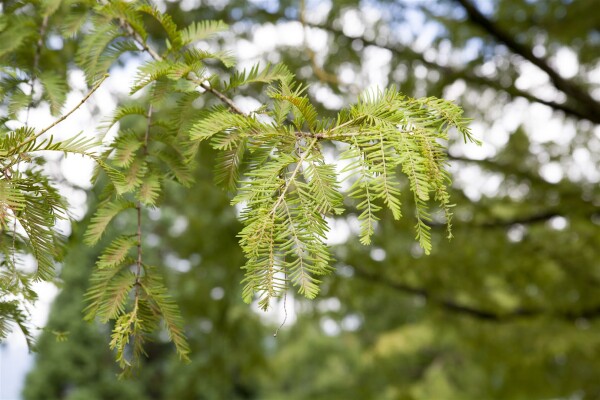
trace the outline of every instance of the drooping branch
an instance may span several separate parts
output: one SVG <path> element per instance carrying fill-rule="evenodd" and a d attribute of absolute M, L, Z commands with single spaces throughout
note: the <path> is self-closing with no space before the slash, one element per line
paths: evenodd
<path fill-rule="evenodd" d="M 584 111 L 586 118 L 593 122 L 600 123 L 600 104 L 592 98 L 588 92 L 571 81 L 562 77 L 555 69 L 551 67 L 547 59 L 536 56 L 531 48 L 515 40 L 513 36 L 505 31 L 494 22 L 488 18 L 469 0 L 454 0 L 462 6 L 467 13 L 471 22 L 478 26 L 493 37 L 499 42 L 505 45 L 514 53 L 519 55 L 539 68 L 547 74 L 555 87 L 563 92 L 572 99 L 577 102 Z"/>

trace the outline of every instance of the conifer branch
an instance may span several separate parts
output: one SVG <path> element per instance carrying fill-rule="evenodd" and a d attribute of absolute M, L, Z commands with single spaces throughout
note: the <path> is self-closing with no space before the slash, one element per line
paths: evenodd
<path fill-rule="evenodd" d="M 288 281 L 307 299 L 318 296 L 320 277 L 331 272 L 331 254 L 325 240 L 329 228 L 326 216 L 344 212 L 343 192 L 335 165 L 327 163 L 318 146 L 320 140 L 338 140 L 350 145 L 350 152 L 341 155 L 352 164 L 350 171 L 361 175 L 348 195 L 361 202 L 356 206 L 364 211 L 358 219 L 369 225 L 360 240 L 374 233 L 377 214 L 385 205 L 398 219 L 401 215 L 396 169 L 401 163 L 409 178 L 418 210 L 423 212 L 419 224 L 421 245 L 428 252 L 431 240 L 421 222 L 430 220 L 426 211 L 431 191 L 443 207 L 447 197 L 442 143 L 436 147 L 437 140 L 447 140 L 447 130 L 454 126 L 466 139 L 472 139 L 461 108 L 439 99 L 412 99 L 393 89 L 365 94 L 356 104 L 340 112 L 335 119 L 320 117 L 306 90 L 282 64 L 233 73 L 223 86 L 208 75 L 206 59 L 218 59 L 228 68 L 234 64 L 224 52 L 210 52 L 186 46 L 226 27 L 219 21 L 199 22 L 180 30 L 170 17 L 148 4 L 102 1 L 102 7 L 88 19 L 91 29 L 85 32 L 76 57 L 92 89 L 77 106 L 37 133 L 32 128 L 17 129 L 3 141 L 13 162 L 22 154 L 46 149 L 85 155 L 93 143 L 77 137 L 53 144 L 51 137 L 38 143 L 36 139 L 70 116 L 97 90 L 108 75 L 92 85 L 98 75 L 109 69 L 124 52 L 145 52 L 151 57 L 140 66 L 130 94 L 150 86 L 150 100 L 119 107 L 104 127 L 108 129 L 125 117 L 145 118 L 145 132 L 121 126 L 118 136 L 103 155 L 95 159 L 108 178 L 102 201 L 90 222 L 84 241 L 91 245 L 98 243 L 109 224 L 126 209 L 136 208 L 135 231 L 113 239 L 99 257 L 87 295 L 86 320 L 115 321 L 111 343 L 123 368 L 137 362 L 144 352 L 142 342 L 163 320 L 180 357 L 185 360 L 189 351 L 180 312 L 155 268 L 143 262 L 143 207 L 156 205 L 163 181 L 175 180 L 183 184 L 191 182 L 190 161 L 204 139 L 220 152 L 217 158 L 217 174 L 233 191 L 240 187 L 233 202 L 245 204 L 240 219 L 245 226 L 240 233 L 240 244 L 247 258 L 243 300 L 251 301 L 255 293 L 261 294 L 260 307 L 268 308 L 270 298 L 286 295 Z M 65 209 L 63 201 L 43 174 L 30 172 L 29 190 L 0 188 L 6 207 L 23 203 L 23 209 L 11 209 L 31 240 L 31 251 L 38 261 L 40 279 L 51 279 L 56 236 L 53 229 L 58 213 Z M 228 95 L 231 89 L 251 83 L 267 84 L 270 101 L 254 113 L 244 113 Z M 64 102 L 65 79 L 53 73 L 40 76 L 55 116 Z M 169 47 L 163 54 L 150 46 L 144 18 L 150 14 L 165 30 Z M 223 104 L 199 111 L 193 106 L 200 93 L 209 92 Z M 160 151 L 149 153 L 150 129 Z M 168 120 L 153 114 L 153 105 L 169 114 Z M 25 94 L 12 108 L 19 110 L 28 98 Z M 271 118 L 271 122 L 262 121 L 258 114 Z"/>
<path fill-rule="evenodd" d="M 191 79 L 187 76 L 186 78 L 212 94 L 229 107 L 236 113 L 242 115 L 246 115 L 234 102 L 234 101 L 218 90 L 212 87 L 208 81 L 199 79 L 198 77 L 192 76 Z M 133 29 L 129 23 L 122 19 L 119 19 L 119 24 L 138 44 L 145 51 L 156 61 L 164 61 L 163 57 L 145 42 L 143 38 Z"/>

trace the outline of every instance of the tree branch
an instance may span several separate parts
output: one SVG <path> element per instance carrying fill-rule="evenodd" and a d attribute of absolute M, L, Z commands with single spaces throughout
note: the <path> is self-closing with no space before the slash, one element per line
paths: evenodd
<path fill-rule="evenodd" d="M 373 46 L 388 50 L 400 57 L 407 57 L 417 59 L 425 66 L 439 71 L 443 76 L 461 78 L 471 82 L 505 92 L 512 97 L 521 97 L 531 102 L 540 103 L 578 119 L 585 119 L 595 123 L 600 123 L 600 113 L 594 113 L 584 112 L 567 104 L 558 103 L 553 101 L 542 99 L 532 94 L 517 88 L 513 85 L 505 87 L 495 80 L 478 75 L 470 71 L 464 70 L 458 70 L 446 65 L 442 65 L 425 59 L 424 55 L 407 47 L 396 45 L 378 43 L 375 39 L 371 40 L 362 37 L 358 37 L 366 46 Z M 355 39 L 345 35 L 342 30 L 329 26 L 307 22 L 305 20 L 305 25 L 310 27 L 317 28 L 327 31 L 335 35 L 344 37 L 350 40 Z"/>
<path fill-rule="evenodd" d="M 300 10 L 299 15 L 299 22 L 301 23 L 303 32 L 303 47 L 306 53 L 309 58 L 312 70 L 316 77 L 322 82 L 334 85 L 345 85 L 340 82 L 336 74 L 329 73 L 322 67 L 318 65 L 315 52 L 310 48 L 308 44 L 307 25 L 305 16 L 306 14 L 306 8 L 304 0 L 300 0 L 299 6 Z"/>
<path fill-rule="evenodd" d="M 497 312 L 459 303 L 450 299 L 439 299 L 426 289 L 412 286 L 394 281 L 376 274 L 369 272 L 357 266 L 353 266 L 357 276 L 365 280 L 385 286 L 389 288 L 406 294 L 418 296 L 450 312 L 467 316 L 479 320 L 497 323 L 509 322 L 523 318 L 531 318 L 545 316 L 549 316 L 568 321 L 575 321 L 581 319 L 592 319 L 600 317 L 600 305 L 577 311 L 565 310 L 532 309 L 518 308 L 504 312 Z"/>
<path fill-rule="evenodd" d="M 589 93 L 571 81 L 562 77 L 556 70 L 552 68 L 547 60 L 541 57 L 535 56 L 531 48 L 516 41 L 513 36 L 506 32 L 480 12 L 474 4 L 469 0 L 454 0 L 462 6 L 467 13 L 471 22 L 477 25 L 501 43 L 507 46 L 510 50 L 524 58 L 545 72 L 553 83 L 556 88 L 562 91 L 577 102 L 585 111 L 586 118 L 596 123 L 600 123 L 600 104 L 592 98 Z"/>

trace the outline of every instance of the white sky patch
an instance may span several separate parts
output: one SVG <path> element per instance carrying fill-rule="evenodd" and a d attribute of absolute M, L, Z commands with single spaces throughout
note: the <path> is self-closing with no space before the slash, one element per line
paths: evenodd
<path fill-rule="evenodd" d="M 413 49 L 420 52 L 427 50 L 438 33 L 438 26 L 432 23 L 428 23 L 423 26 L 419 28 L 416 32 L 418 32 L 416 39 L 412 45 Z"/>
<path fill-rule="evenodd" d="M 457 187 L 462 188 L 466 196 L 473 201 L 478 201 L 483 196 L 493 196 L 497 194 L 499 188 L 503 181 L 503 177 L 501 174 L 491 173 L 482 170 L 479 166 L 461 163 L 460 168 L 454 167 L 452 168 L 452 172 L 454 179 L 454 183 Z"/>
<path fill-rule="evenodd" d="M 555 53 L 554 60 L 554 67 L 558 70 L 559 74 L 565 78 L 569 79 L 574 77 L 578 74 L 579 70 L 579 64 L 578 59 L 576 53 L 572 50 L 566 47 L 562 47 Z"/>
<path fill-rule="evenodd" d="M 245 39 L 241 39 L 236 42 L 235 47 L 235 51 L 239 58 L 247 60 L 246 62 L 241 61 L 239 67 L 241 69 L 252 66 L 260 53 L 258 47 L 254 45 L 249 41 Z"/>
<path fill-rule="evenodd" d="M 577 133 L 575 127 L 571 122 L 567 122 L 560 118 L 554 115 L 553 111 L 547 106 L 538 103 L 534 103 L 529 106 L 527 116 L 523 121 L 525 127 L 531 140 L 539 143 L 554 142 L 561 145 L 568 145 Z"/>
<path fill-rule="evenodd" d="M 568 220 L 565 218 L 561 216 L 556 216 L 552 218 L 548 221 L 548 223 L 552 229 L 557 230 L 564 230 L 569 224 Z"/>
<path fill-rule="evenodd" d="M 551 162 L 544 165 L 542 165 L 539 172 L 543 179 L 550 183 L 554 184 L 560 182 L 564 175 L 564 170 L 560 163 L 556 162 Z"/>
<path fill-rule="evenodd" d="M 243 112 L 248 113 L 253 112 L 263 105 L 259 101 L 252 97 L 244 96 L 238 95 L 240 96 L 235 96 L 234 101 L 235 103 Z"/>
<path fill-rule="evenodd" d="M 305 13 L 306 19 L 312 22 L 320 24 L 326 22 L 326 19 L 332 8 L 332 1 L 326 0 L 320 0 L 316 1 L 309 1 L 306 6 Z"/>
<path fill-rule="evenodd" d="M 593 98 L 600 101 L 600 62 L 599 62 L 594 69 L 593 69 L 587 74 L 587 78 L 589 82 L 595 82 L 595 89 L 593 85 L 592 88 L 591 93 Z"/>
<path fill-rule="evenodd" d="M 333 246 L 345 243 L 348 241 L 352 232 L 349 223 L 345 219 L 341 218 L 333 218 L 327 217 L 326 220 L 330 230 L 327 235 L 326 240 L 326 244 L 329 246 Z"/>
<path fill-rule="evenodd" d="M 290 22 L 280 23 L 276 25 L 269 23 L 264 25 L 258 26 L 253 29 L 253 41 L 251 42 L 244 40 L 242 45 L 237 47 L 238 51 L 237 54 L 240 59 L 254 58 L 261 53 L 272 51 L 279 46 L 284 46 L 297 47 L 303 45 L 303 39 L 304 37 L 301 24 L 295 20 Z"/>
<path fill-rule="evenodd" d="M 311 95 L 313 95 L 315 99 L 323 104 L 327 108 L 333 110 L 338 110 L 345 105 L 344 99 L 340 96 L 333 92 L 333 90 L 328 86 L 323 85 L 319 84 L 315 84 L 311 86 L 310 91 Z"/>
<path fill-rule="evenodd" d="M 190 11 L 200 6 L 201 3 L 200 0 L 182 0 L 179 5 L 181 9 L 181 10 L 185 12 Z"/>
<path fill-rule="evenodd" d="M 380 89 L 387 86 L 388 82 L 388 76 L 390 68 L 391 54 L 389 50 L 380 48 L 373 46 L 369 46 L 365 48 L 362 59 L 362 72 L 367 76 L 369 89 Z"/>
<path fill-rule="evenodd" d="M 342 319 L 341 324 L 341 328 L 346 331 L 355 331 L 359 329 L 363 322 L 362 318 L 357 314 L 348 314 Z"/>
<path fill-rule="evenodd" d="M 384 261 L 387 255 L 385 250 L 383 248 L 377 247 L 373 247 L 370 251 L 370 257 L 375 261 L 380 262 Z"/>
<path fill-rule="evenodd" d="M 463 95 L 466 90 L 466 84 L 464 80 L 458 79 L 450 85 L 444 88 L 444 98 L 448 100 L 455 101 L 462 95 Z"/>
<path fill-rule="evenodd" d="M 95 161 L 87 157 L 73 155 L 69 155 L 62 160 L 61 165 L 61 171 L 64 177 L 70 182 L 82 188 L 89 189 L 92 187 L 91 178 L 95 165 Z M 70 198 L 69 203 L 73 205 Z"/>
<path fill-rule="evenodd" d="M 355 66 L 348 63 L 345 63 L 339 66 L 338 73 L 338 78 L 343 84 L 348 85 L 356 85 L 358 80 L 357 70 Z"/>
<path fill-rule="evenodd" d="M 353 9 L 349 9 L 342 14 L 341 19 L 341 23 L 343 32 L 345 36 L 352 37 L 361 37 L 364 33 L 366 28 L 361 18 L 361 15 L 358 10 Z"/>
<path fill-rule="evenodd" d="M 519 77 L 515 80 L 515 85 L 518 89 L 526 91 L 540 86 L 548 84 L 549 80 L 547 75 L 535 65 L 528 63 L 523 63 L 518 66 L 519 72 Z"/>
<path fill-rule="evenodd" d="M 308 28 L 305 30 L 306 38 L 306 44 L 309 48 L 318 53 L 321 52 L 321 56 L 325 56 L 328 49 L 328 35 L 326 31 L 322 29 L 314 28 Z"/>
<path fill-rule="evenodd" d="M 320 322 L 321 329 L 322 329 L 325 335 L 330 336 L 336 336 L 340 334 L 341 330 L 340 324 L 339 324 L 334 320 L 331 318 L 327 317 L 323 317 Z"/>

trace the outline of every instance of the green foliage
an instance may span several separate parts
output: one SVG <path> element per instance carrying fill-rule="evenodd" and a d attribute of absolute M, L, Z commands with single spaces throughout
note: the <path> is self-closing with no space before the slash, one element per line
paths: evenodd
<path fill-rule="evenodd" d="M 554 89 L 549 81 L 524 92 L 520 81 L 531 81 L 530 64 L 468 19 L 458 1 L 346 1 L 333 2 L 327 11 L 305 14 L 311 35 L 305 46 L 315 49 L 317 65 L 340 81 L 316 82 L 321 76 L 308 74 L 307 56 L 301 47 L 282 44 L 256 56 L 263 60 L 282 60 L 298 77 L 311 83 L 312 102 L 320 116 L 335 116 L 338 106 L 355 102 L 355 90 L 368 85 L 374 76 L 395 83 L 409 96 L 450 94 L 478 122 L 474 126 L 491 140 L 477 157 L 454 140 L 447 149 L 457 181 L 451 187 L 454 240 L 444 241 L 443 216 L 433 191 L 430 195 L 432 253 L 426 257 L 414 241 L 415 208 L 410 183 L 398 165 L 397 171 L 403 217 L 397 222 L 380 198 L 371 206 L 380 206 L 368 248 L 352 235 L 332 247 L 334 274 L 318 277 L 322 282 L 318 298 L 308 301 L 290 291 L 266 318 L 243 304 L 240 298 L 243 257 L 234 240 L 240 228 L 226 193 L 213 188 L 210 169 L 244 143 L 235 170 L 242 181 L 253 167 L 248 156 L 250 139 L 224 131 L 210 138 L 231 150 L 216 152 L 200 144 L 196 160 L 203 169 L 187 169 L 196 180 L 187 190 L 164 180 L 157 211 L 143 219 L 143 234 L 151 238 L 144 247 L 144 263 L 167 267 L 161 271 L 182 312 L 190 345 L 192 365 L 179 363 L 163 331 L 146 342 L 142 368 L 136 379 L 116 381 L 109 348 L 100 344 L 110 341 L 107 326 L 79 323 L 81 298 L 72 297 L 87 285 L 86 275 L 73 282 L 73 274 L 87 274 L 95 255 L 82 255 L 81 241 L 73 241 L 73 259 L 60 270 L 65 282 L 48 327 L 71 331 L 68 342 L 58 344 L 52 332 L 43 332 L 34 369 L 25 386 L 25 399 L 62 399 L 66 387 L 72 399 L 339 399 L 483 399 L 510 400 L 598 398 L 599 335 L 598 247 L 598 138 L 593 125 L 581 119 L 587 104 L 564 92 L 555 98 L 557 110 L 550 114 Z M 579 73 L 568 82 L 591 91 L 598 57 L 598 43 L 590 33 L 597 26 L 596 0 L 475 2 L 498 27 L 552 61 L 561 60 L 565 51 L 578 59 Z M 299 2 L 254 2 L 231 0 L 203 3 L 190 11 L 188 2 L 164 3 L 179 28 L 204 18 L 227 20 L 233 28 L 226 38 L 259 39 L 261 33 L 290 28 Z M 194 121 L 216 101 L 200 90 L 173 96 L 161 119 L 169 121 L 182 142 Z M 275 125 L 285 125 L 291 119 L 289 102 L 265 102 L 264 84 L 242 86 L 227 95 L 259 98 L 277 118 Z M 351 145 L 320 141 L 328 165 L 334 166 L 344 192 L 364 173 L 361 169 L 345 182 L 347 162 L 336 157 Z M 360 232 L 356 206 L 362 200 L 345 197 L 345 213 L 327 218 L 335 232 Z M 424 25 L 443 26 L 429 43 L 423 36 L 413 45 L 405 35 L 422 9 Z M 146 16 L 149 42 L 163 56 L 165 30 Z M 123 234 L 136 216 L 129 210 L 116 220 L 106 239 Z M 219 65 L 211 64 L 211 86 L 222 91 L 229 79 Z M 287 303 L 288 318 L 275 339 L 272 335 L 280 322 L 270 319 Z M 139 93 L 157 98 L 165 94 L 165 79 Z M 141 117 L 124 118 L 123 129 L 133 129 L 142 137 Z M 365 31 L 345 29 L 352 13 L 362 20 Z M 392 55 L 381 68 L 367 67 L 362 62 Z M 155 146 L 168 136 L 155 128 L 150 137 Z M 549 170 L 564 172 L 560 181 L 548 181 Z M 337 105 L 321 94 L 326 89 L 337 95 Z M 371 12 L 381 12 L 384 17 L 370 24 Z M 528 104 L 543 93 L 544 106 Z M 264 146 L 263 157 L 270 156 L 269 146 Z"/>
<path fill-rule="evenodd" d="M 249 71 L 232 71 L 228 82 L 221 84 L 209 60 L 219 60 L 227 69 L 234 65 L 228 52 L 198 50 L 191 45 L 226 28 L 224 22 L 197 22 L 181 30 L 171 17 L 144 2 L 114 1 L 92 6 L 76 34 L 80 36 L 76 59 L 92 88 L 84 103 L 106 78 L 106 74 L 125 52 L 144 52 L 152 58 L 141 64 L 130 88 L 131 101 L 122 106 L 99 128 L 103 133 L 119 122 L 117 137 L 99 156 L 93 151 L 97 143 L 76 135 L 59 143 L 41 136 L 70 115 L 77 107 L 63 115 L 49 127 L 38 132 L 26 127 L 2 133 L 4 210 L 3 227 L 18 223 L 23 229 L 38 266 L 34 279 L 53 280 L 53 263 L 57 259 L 60 239 L 53 226 L 66 212 L 65 202 L 36 167 L 18 169 L 19 162 L 33 165 L 41 159 L 31 156 L 36 151 L 60 151 L 91 156 L 100 167 L 96 178 L 105 185 L 99 204 L 83 238 L 90 246 L 98 244 L 114 220 L 120 231 L 116 239 L 109 234 L 86 297 L 86 320 L 115 321 L 110 344 L 121 367 L 127 370 L 139 363 L 149 334 L 160 326 L 161 318 L 180 358 L 188 361 L 190 352 L 178 307 L 168 294 L 157 268 L 149 267 L 143 256 L 145 207 L 159 207 L 162 189 L 171 181 L 189 186 L 193 180 L 190 172 L 201 141 L 208 141 L 217 152 L 215 180 L 234 194 L 233 203 L 239 205 L 244 226 L 239 235 L 241 247 L 246 256 L 243 299 L 250 303 L 257 296 L 260 307 L 268 310 L 272 300 L 283 295 L 290 284 L 308 299 L 316 298 L 322 278 L 332 271 L 330 250 L 325 241 L 330 228 L 326 218 L 345 212 L 345 194 L 359 203 L 362 243 L 370 243 L 382 207 L 389 209 L 396 220 L 402 216 L 400 200 L 402 183 L 399 170 L 405 175 L 414 198 L 417 240 L 427 254 L 431 249 L 429 205 L 434 199 L 450 221 L 449 184 L 444 144 L 449 129 L 456 129 L 467 140 L 473 141 L 460 107 L 434 98 L 412 99 L 393 89 L 365 94 L 356 104 L 340 112 L 335 118 L 322 117 L 307 94 L 307 86 L 299 83 L 283 64 L 252 67 Z M 10 118 L 18 119 L 18 110 L 31 108 L 36 79 L 40 82 L 52 114 L 60 113 L 68 88 L 62 74 L 42 70 L 36 65 L 22 70 L 28 78 L 17 84 L 21 71 L 5 69 L 2 91 Z M 253 83 L 264 83 L 269 101 L 253 113 L 243 113 L 226 93 Z M 34 60 L 39 58 L 46 29 L 62 29 L 49 25 L 48 15 L 61 11 L 60 4 L 35 7 L 22 27 L 42 17 L 43 25 L 36 35 Z M 340 177 L 337 163 L 327 164 L 323 150 L 326 143 L 335 143 L 348 148 L 340 158 L 347 164 Z M 214 95 L 222 104 L 197 111 L 193 102 L 200 93 Z M 19 35 L 18 44 L 2 51 L 15 53 L 30 39 Z M 14 239 L 12 247 L 3 242 L 5 254 L 17 253 Z M 135 209 L 135 223 L 126 222 L 128 209 Z M 157 35 L 148 32 L 153 23 L 162 27 Z M 32 94 L 26 94 L 18 86 L 28 82 Z M 352 182 L 346 194 L 341 183 L 343 179 Z"/>
<path fill-rule="evenodd" d="M 228 29 L 228 25 L 220 21 L 214 21 L 207 20 L 195 22 L 191 24 L 181 32 L 181 40 L 183 45 L 191 44 L 197 41 L 206 39 L 212 36 L 217 33 L 222 32 Z"/>
<path fill-rule="evenodd" d="M 124 210 L 134 208 L 135 204 L 132 202 L 120 201 L 122 202 L 105 202 L 99 206 L 95 214 L 90 223 L 85 235 L 86 244 L 93 245 L 97 243 L 105 232 L 108 225 L 116 216 L 118 214 Z"/>

